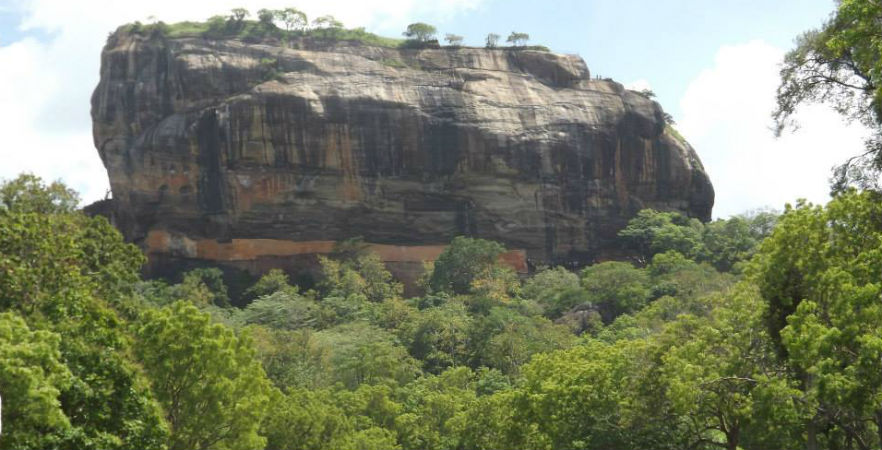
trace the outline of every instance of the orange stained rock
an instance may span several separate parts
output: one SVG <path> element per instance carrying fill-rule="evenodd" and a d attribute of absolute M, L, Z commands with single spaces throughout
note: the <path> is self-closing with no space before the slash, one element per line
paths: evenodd
<path fill-rule="evenodd" d="M 181 249 L 195 248 L 195 254 L 185 254 L 181 256 L 213 261 L 240 261 L 255 260 L 262 257 L 281 257 L 299 255 L 322 255 L 332 253 L 337 241 L 300 241 L 269 239 L 234 239 L 229 242 L 219 242 L 213 239 L 192 240 L 182 236 L 174 236 L 163 230 L 151 230 L 144 242 L 148 254 L 157 254 L 172 253 Z M 435 261 L 445 249 L 447 245 L 420 245 L 406 246 L 368 243 L 367 248 L 378 255 L 384 263 Z M 500 261 L 520 273 L 528 272 L 525 250 L 510 250 L 500 256 Z"/>

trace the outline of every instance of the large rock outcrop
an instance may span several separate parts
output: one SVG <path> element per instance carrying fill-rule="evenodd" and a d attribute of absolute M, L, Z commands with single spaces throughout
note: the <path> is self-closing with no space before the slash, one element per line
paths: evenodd
<path fill-rule="evenodd" d="M 367 46 L 355 42 L 301 41 L 290 45 L 141 35 L 119 31 L 111 36 L 102 54 L 101 78 L 92 98 L 94 141 L 110 176 L 116 222 L 128 238 L 143 245 L 154 260 L 184 259 L 235 262 L 258 271 L 300 255 L 326 252 L 331 242 L 358 236 L 402 263 L 432 258 L 454 235 L 471 235 L 500 241 L 537 263 L 586 263 L 616 253 L 616 233 L 639 209 L 652 207 L 710 219 L 714 190 L 694 150 L 667 126 L 659 104 L 612 81 L 592 79 L 583 60 L 576 56 L 501 49 L 395 49 Z"/>

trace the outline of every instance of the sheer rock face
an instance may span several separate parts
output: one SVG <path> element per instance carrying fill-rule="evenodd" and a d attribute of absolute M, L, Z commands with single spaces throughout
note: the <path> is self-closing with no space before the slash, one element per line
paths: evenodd
<path fill-rule="evenodd" d="M 593 80 L 579 56 L 498 49 L 388 49 L 347 42 L 298 42 L 287 48 L 269 43 L 249 44 L 235 40 L 147 37 L 119 32 L 111 36 L 102 54 L 101 79 L 92 97 L 93 138 L 111 179 L 116 222 L 126 236 L 160 257 L 215 258 L 207 243 L 273 249 L 272 242 L 316 243 L 359 237 L 370 243 L 398 246 L 430 246 L 447 243 L 458 234 L 496 240 L 521 251 L 534 263 L 586 263 L 616 252 L 615 235 L 640 208 L 675 210 L 707 221 L 713 204 L 713 189 L 694 150 L 665 125 L 662 108 L 656 103 L 611 81 Z"/>

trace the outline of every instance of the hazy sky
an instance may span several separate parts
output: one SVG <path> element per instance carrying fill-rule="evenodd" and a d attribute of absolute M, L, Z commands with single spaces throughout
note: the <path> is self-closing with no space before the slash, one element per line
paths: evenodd
<path fill-rule="evenodd" d="M 89 98 L 98 78 L 100 51 L 107 34 L 120 24 L 153 16 L 163 21 L 200 20 L 242 5 L 251 10 L 295 6 L 314 16 L 331 13 L 350 26 L 362 26 L 381 35 L 397 36 L 408 23 L 421 20 L 436 25 L 441 34 L 450 32 L 466 36 L 466 43 L 478 45 L 489 31 L 505 36 L 514 30 L 530 33 L 533 43 L 545 45 L 560 53 L 580 53 L 594 74 L 611 77 L 629 86 L 653 88 L 664 108 L 676 118 L 678 128 L 699 152 L 717 192 L 714 214 L 718 218 L 761 207 L 779 208 L 799 197 L 822 203 L 827 197 L 830 167 L 861 150 L 863 129 L 847 125 L 825 106 L 811 106 L 800 113 L 802 130 L 775 140 L 769 129 L 779 62 L 797 34 L 821 24 L 833 9 L 833 0 L 570 0 L 541 2 L 521 0 L 299 0 L 185 0 L 0 0 L 0 178 L 10 178 L 26 170 L 50 179 L 60 178 L 81 192 L 86 203 L 104 197 L 108 179 L 92 143 Z"/>

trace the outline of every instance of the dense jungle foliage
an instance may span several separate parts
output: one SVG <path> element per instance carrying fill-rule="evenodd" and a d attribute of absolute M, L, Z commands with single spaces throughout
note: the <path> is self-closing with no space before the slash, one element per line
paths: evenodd
<path fill-rule="evenodd" d="M 523 280 L 498 260 L 501 244 L 458 236 L 424 277 L 427 294 L 409 299 L 377 258 L 353 240 L 322 261 L 323 279 L 316 288 L 303 292 L 278 271 L 267 273 L 237 299 L 230 299 L 217 268 L 190 271 L 175 284 L 140 279 L 141 253 L 101 217 L 91 218 L 76 210 L 77 195 L 61 185 L 25 175 L 0 186 L 0 392 L 4 398 L 2 448 L 434 449 L 589 448 L 874 448 L 882 444 L 882 301 L 882 199 L 875 193 L 848 191 L 824 206 L 798 204 L 777 215 L 767 211 L 706 224 L 671 213 L 643 210 L 620 234 L 640 257 L 634 262 L 601 262 L 577 272 L 548 267 Z"/>

